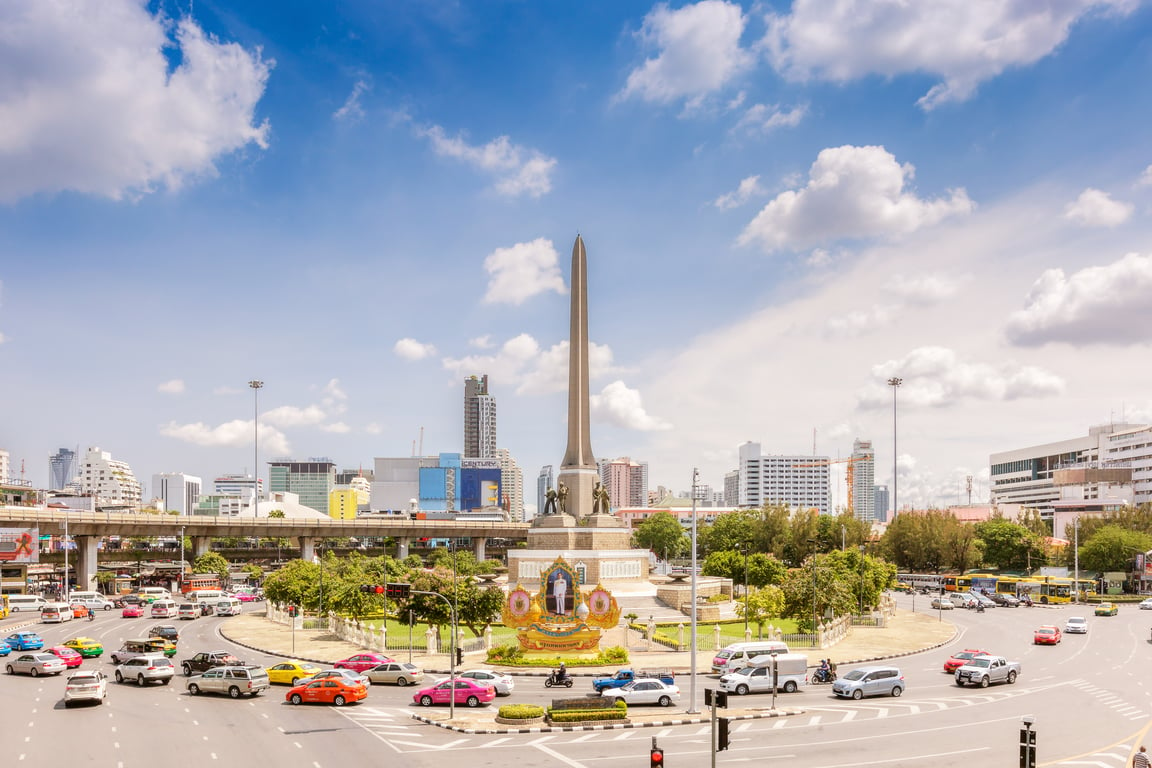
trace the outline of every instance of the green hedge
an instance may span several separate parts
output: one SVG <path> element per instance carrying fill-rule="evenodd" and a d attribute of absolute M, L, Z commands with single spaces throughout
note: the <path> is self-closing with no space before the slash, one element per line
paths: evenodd
<path fill-rule="evenodd" d="M 549 720 L 554 723 L 572 722 L 593 721 L 621 720 L 626 719 L 627 711 L 617 708 L 601 710 L 568 710 L 549 713 Z"/>
<path fill-rule="evenodd" d="M 558 655 L 550 658 L 527 657 L 518 645 L 508 645 L 491 648 L 488 652 L 487 662 L 508 666 L 537 667 L 553 668 L 563 661 L 567 667 L 626 665 L 629 661 L 627 650 L 620 646 L 615 646 L 604 649 L 594 658 L 567 657 Z"/>
<path fill-rule="evenodd" d="M 511 704 L 501 706 L 498 711 L 498 716 L 507 719 L 529 719 L 543 716 L 544 712 L 544 708 L 539 705 L 525 704 Z"/>

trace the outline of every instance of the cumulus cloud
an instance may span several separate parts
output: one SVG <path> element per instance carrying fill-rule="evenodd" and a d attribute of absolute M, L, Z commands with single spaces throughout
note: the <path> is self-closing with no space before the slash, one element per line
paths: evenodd
<path fill-rule="evenodd" d="M 304 407 L 292 406 L 281 406 L 265 412 L 261 417 L 261 423 L 267 423 L 286 428 L 304 426 L 313 426 L 323 424 L 327 418 L 327 414 L 323 408 L 317 405 L 309 405 Z"/>
<path fill-rule="evenodd" d="M 760 175 L 755 175 L 746 178 L 741 181 L 736 190 L 723 194 L 712 202 L 714 206 L 723 210 L 739 207 L 748 202 L 752 197 L 763 195 L 767 192 L 759 183 Z"/>
<path fill-rule="evenodd" d="M 513 144 L 507 136 L 501 136 L 483 145 L 471 145 L 461 136 L 449 137 L 439 125 L 417 129 L 417 134 L 429 140 L 435 153 L 440 156 L 456 159 L 496 177 L 495 189 L 500 194 L 512 197 L 523 195 L 540 197 L 551 191 L 551 176 L 557 164 L 557 160 L 536 150 Z"/>
<path fill-rule="evenodd" d="M 872 367 L 873 382 L 858 395 L 858 406 L 862 409 L 891 408 L 891 387 L 885 384 L 890 377 L 899 377 L 904 380 L 898 394 L 900 404 L 918 407 L 942 407 L 957 406 L 974 401 L 1006 401 L 1053 396 L 1063 392 L 1065 385 L 1059 376 L 1039 368 L 1008 363 L 998 365 L 962 360 L 953 350 L 943 347 L 930 346 L 914 349 L 902 359 L 888 361 Z"/>
<path fill-rule="evenodd" d="M 739 244 L 757 243 L 767 251 L 783 248 L 799 248 L 842 238 L 882 237 L 906 234 L 934 224 L 947 217 L 971 212 L 974 206 L 963 189 L 952 190 L 946 199 L 924 200 L 905 187 L 914 175 L 913 165 L 899 164 L 894 156 L 879 146 L 842 146 L 822 150 L 810 168 L 808 182 L 803 188 L 783 192 L 767 204 L 740 235 Z"/>
<path fill-rule="evenodd" d="M 177 189 L 186 179 L 214 174 L 217 159 L 249 145 L 266 148 L 270 125 L 254 116 L 273 63 L 259 53 L 208 35 L 189 17 L 173 24 L 138 0 L 104 0 L 98 3 L 71 3 L 16 0 L 0 4 L 0 28 L 5 32 L 0 57 L 0 177 L 0 200 L 10 202 L 38 193 L 54 193 L 67 190 L 114 199 L 148 193 L 159 185 Z M 169 71 L 168 49 L 180 64 Z"/>
<path fill-rule="evenodd" d="M 1076 200 L 1065 207 L 1064 218 L 1084 226 L 1093 227 L 1115 227 L 1129 219 L 1134 209 L 1133 205 L 1113 200 L 1106 192 L 1091 187 L 1083 191 Z"/>
<path fill-rule="evenodd" d="M 347 424 L 338 421 L 329 424 L 321 425 L 320 429 L 325 432 L 331 433 L 342 434 L 348 433 L 352 430 Z"/>
<path fill-rule="evenodd" d="M 529 334 L 523 333 L 506 341 L 492 354 L 467 356 L 460 358 L 445 357 L 442 361 L 443 368 L 459 378 L 481 370 L 502 381 L 514 383 L 516 394 L 543 394 L 566 391 L 568 381 L 569 343 L 564 341 L 545 349 Z M 589 341 L 589 378 L 605 376 L 615 372 L 612 353 L 609 347 Z"/>
<path fill-rule="evenodd" d="M 840 315 L 830 317 L 825 324 L 826 335 L 837 338 L 849 338 L 863 335 L 869 332 L 888 325 L 893 321 L 898 307 L 890 305 L 875 305 L 868 309 L 851 311 Z"/>
<path fill-rule="evenodd" d="M 1027 0 L 934 0 L 930 2 L 908 2 L 901 0 L 794 0 L 790 15 L 768 14 L 764 46 L 775 69 L 795 81 L 813 78 L 842 82 L 874 74 L 888 77 L 913 72 L 929 73 L 943 78 L 918 102 L 926 111 L 945 103 L 963 101 L 972 96 L 979 84 L 1013 67 L 1030 65 L 1050 54 L 1068 38 L 1071 26 L 1091 11 L 1131 12 L 1139 3 L 1128 0 L 1067 0 L 1056 3 Z"/>
<path fill-rule="evenodd" d="M 1152 165 L 1145 168 L 1137 182 L 1137 186 L 1145 186 L 1152 185 Z"/>
<path fill-rule="evenodd" d="M 233 420 L 212 428 L 201 422 L 197 422 L 183 425 L 172 422 L 160 428 L 160 434 L 186 442 L 205 447 L 233 447 L 251 444 L 254 434 L 254 423 L 250 420 Z M 287 455 L 291 453 L 290 445 L 285 435 L 274 427 L 266 425 L 262 419 L 259 431 L 260 446 L 274 455 Z"/>
<path fill-rule="evenodd" d="M 645 411 L 639 391 L 628 387 L 618 379 L 606 386 L 599 395 L 590 395 L 591 415 L 599 420 L 624 428 L 640 431 L 662 431 L 671 429 L 671 424 L 651 416 Z"/>
<path fill-rule="evenodd" d="M 808 105 L 801 105 L 785 110 L 779 105 L 768 106 L 763 104 L 755 104 L 747 110 L 734 127 L 733 131 L 754 134 L 766 134 L 778 128 L 785 127 L 795 127 L 800 124 L 808 112 Z"/>
<path fill-rule="evenodd" d="M 953 276 L 938 274 L 926 274 L 917 276 L 896 275 L 882 288 L 885 292 L 896 297 L 909 304 L 922 305 L 932 305 L 937 304 L 957 294 L 962 284 L 967 281 L 968 277 Z"/>
<path fill-rule="evenodd" d="M 185 385 L 183 381 L 179 379 L 174 379 L 158 384 L 157 391 L 169 394 L 179 394 L 185 392 Z"/>
<path fill-rule="evenodd" d="M 488 349 L 493 346 L 492 337 L 488 334 L 473 338 L 468 340 L 468 345 L 477 349 Z"/>
<path fill-rule="evenodd" d="M 1152 342 L 1152 301 L 1152 258 L 1132 253 L 1109 265 L 1086 268 L 1067 277 L 1062 269 L 1047 269 L 1033 285 L 1023 308 L 1009 316 L 1005 330 L 1008 340 L 1019 346 L 1039 346 L 1049 343 L 1062 342 L 1078 346 L 1101 344 L 1131 344 Z"/>
<path fill-rule="evenodd" d="M 342 106 L 333 113 L 333 119 L 340 121 L 353 122 L 363 118 L 364 112 L 361 103 L 361 96 L 371 87 L 366 79 L 359 79 L 354 85 L 352 90 Z"/>
<path fill-rule="evenodd" d="M 436 348 L 431 344 L 422 343 L 414 339 L 405 337 L 399 340 L 394 345 L 393 350 L 396 355 L 404 359 L 414 361 L 423 360 L 436 354 Z"/>
<path fill-rule="evenodd" d="M 535 295 L 550 291 L 560 294 L 567 293 L 560 270 L 558 256 L 551 239 L 539 238 L 530 242 L 516 244 L 507 248 L 497 248 L 485 258 L 484 267 L 489 275 L 489 282 L 483 301 L 487 303 L 505 303 L 518 305 Z"/>
<path fill-rule="evenodd" d="M 655 6 L 645 18 L 637 37 L 645 47 L 658 49 L 658 53 L 629 74 L 625 86 L 617 98 L 624 99 L 635 97 L 649 102 L 664 103 L 687 99 L 690 106 L 699 104 L 704 97 L 722 88 L 754 64 L 754 56 L 739 44 L 747 21 L 739 5 L 718 0 L 703 0 L 674 10 L 662 3 Z"/>

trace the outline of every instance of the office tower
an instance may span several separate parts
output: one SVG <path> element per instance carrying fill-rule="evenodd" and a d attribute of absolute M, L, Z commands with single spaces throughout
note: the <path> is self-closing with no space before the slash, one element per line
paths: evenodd
<path fill-rule="evenodd" d="M 876 520 L 880 522 L 888 522 L 889 516 L 889 507 L 890 501 L 888 485 L 876 485 L 874 488 L 874 508 L 876 516 Z"/>
<path fill-rule="evenodd" d="M 102 450 L 98 447 L 89 447 L 81 462 L 77 478 L 81 495 L 93 495 L 108 505 L 126 505 L 137 509 L 141 503 L 142 489 L 140 482 L 135 478 L 131 468 L 127 463 L 113 459 L 110 453 Z"/>
<path fill-rule="evenodd" d="M 515 460 L 507 449 L 499 448 L 496 452 L 496 457 L 499 463 L 500 471 L 500 484 L 502 497 L 500 506 L 508 508 L 511 522 L 522 522 L 524 518 L 523 475 L 522 471 Z"/>
<path fill-rule="evenodd" d="M 552 465 L 544 465 L 539 472 L 537 480 L 537 498 L 536 515 L 542 514 L 545 507 L 547 489 L 554 487 L 554 470 Z"/>
<path fill-rule="evenodd" d="M 853 450 L 849 464 L 852 494 L 852 511 L 857 520 L 870 523 L 877 519 L 876 513 L 874 487 L 875 481 L 875 455 L 871 441 L 856 439 L 853 444 Z"/>
<path fill-rule="evenodd" d="M 63 490 L 75 479 L 78 468 L 78 461 L 77 452 L 67 448 L 61 448 L 58 452 L 50 457 L 49 490 Z"/>
<path fill-rule="evenodd" d="M 152 497 L 162 500 L 164 510 L 170 512 L 176 512 L 181 515 L 192 515 L 201 491 L 201 478 L 178 473 L 160 473 L 152 475 Z"/>
<path fill-rule="evenodd" d="M 736 507 L 739 503 L 739 485 L 740 477 L 739 470 L 732 470 L 725 474 L 724 479 L 723 506 L 730 507 Z"/>
<path fill-rule="evenodd" d="M 472 376 L 465 380 L 464 405 L 464 433 L 463 456 L 470 458 L 490 458 L 495 456 L 496 446 L 496 400 L 488 393 L 488 375 L 480 377 Z"/>
<path fill-rule="evenodd" d="M 319 457 L 306 461 L 284 460 L 274 460 L 269 462 L 269 493 L 286 492 L 298 494 L 300 504 L 329 515 L 329 496 L 335 486 L 336 466 L 330 459 Z"/>
<path fill-rule="evenodd" d="M 739 507 L 760 507 L 765 504 L 782 504 L 794 509 L 816 509 L 821 514 L 830 514 L 829 458 L 825 456 L 797 455 L 761 455 L 760 443 L 747 442 L 739 447 Z"/>

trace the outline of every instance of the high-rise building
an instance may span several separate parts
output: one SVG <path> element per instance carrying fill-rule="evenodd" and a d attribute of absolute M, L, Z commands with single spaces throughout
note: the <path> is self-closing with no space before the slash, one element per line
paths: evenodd
<path fill-rule="evenodd" d="M 608 493 L 611 509 L 624 507 L 643 507 L 648 505 L 648 463 L 635 462 L 628 457 L 621 457 L 611 460 L 602 460 L 598 461 L 601 482 Z"/>
<path fill-rule="evenodd" d="M 330 459 L 319 457 L 304 461 L 286 460 L 282 459 L 269 461 L 269 493 L 286 492 L 297 494 L 300 504 L 325 514 L 329 513 L 329 496 L 335 486 L 336 466 Z"/>
<path fill-rule="evenodd" d="M 730 507 L 734 507 L 738 506 L 739 500 L 740 484 L 740 475 L 739 470 L 734 470 L 726 473 L 724 477 L 724 495 L 723 506 Z"/>
<path fill-rule="evenodd" d="M 6 450 L 0 449 L 0 482 L 8 482 L 10 478 L 10 453 Z"/>
<path fill-rule="evenodd" d="M 152 496 L 162 501 L 164 511 L 175 512 L 181 515 L 191 515 L 196 506 L 197 500 L 201 492 L 201 478 L 178 473 L 161 473 L 152 475 Z"/>
<path fill-rule="evenodd" d="M 871 441 L 856 439 L 853 444 L 853 449 L 850 465 L 852 469 L 852 510 L 856 519 L 869 523 L 877 519 L 876 513 L 874 489 L 875 479 L 875 455 Z"/>
<path fill-rule="evenodd" d="M 488 393 L 488 375 L 482 377 L 472 376 L 465 380 L 464 405 L 464 434 L 463 455 L 470 458 L 493 458 L 497 447 L 496 440 L 496 407 L 495 398 Z"/>
<path fill-rule="evenodd" d="M 113 459 L 110 453 L 102 450 L 98 447 L 89 447 L 81 462 L 77 477 L 81 494 L 96 496 L 107 506 L 128 506 L 138 510 L 141 501 L 142 489 L 140 482 L 136 479 L 130 466 L 125 462 Z"/>
<path fill-rule="evenodd" d="M 506 506 L 509 512 L 510 520 L 514 522 L 523 522 L 524 515 L 523 472 L 507 449 L 499 448 L 496 452 L 496 457 L 499 463 L 502 500 L 500 506 Z"/>
<path fill-rule="evenodd" d="M 830 514 L 829 469 L 829 458 L 825 456 L 797 455 L 761 455 L 760 443 L 747 442 L 739 447 L 739 507 L 759 507 L 765 504 L 782 504 L 795 509 L 816 509 L 821 514 Z"/>
<path fill-rule="evenodd" d="M 329 514 L 332 518 L 344 520 L 357 518 L 358 508 L 357 492 L 349 487 L 336 488 L 330 493 L 328 506 Z"/>
<path fill-rule="evenodd" d="M 888 522 L 889 516 L 889 506 L 890 502 L 889 489 L 887 485 L 876 485 L 874 488 L 874 508 L 876 516 L 876 520 L 880 522 Z"/>
<path fill-rule="evenodd" d="M 63 490 L 75 479 L 78 468 L 78 461 L 77 452 L 67 448 L 62 448 L 49 458 L 49 490 Z"/>
<path fill-rule="evenodd" d="M 545 508 L 546 500 L 546 496 L 548 489 L 554 487 L 555 482 L 553 465 L 545 465 L 539 470 L 537 481 L 537 504 L 535 512 L 536 516 L 542 514 Z"/>

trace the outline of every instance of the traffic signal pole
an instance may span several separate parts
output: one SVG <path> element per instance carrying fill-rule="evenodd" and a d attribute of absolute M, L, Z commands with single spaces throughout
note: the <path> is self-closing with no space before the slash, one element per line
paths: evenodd
<path fill-rule="evenodd" d="M 454 719 L 454 714 L 456 694 L 455 684 L 456 678 L 456 653 L 450 653 L 450 679 L 451 693 L 449 701 L 450 703 L 450 720 Z M 420 594 L 434 596 L 444 600 L 450 609 L 451 621 L 451 629 L 453 638 L 456 638 L 456 625 L 457 621 L 455 608 L 451 600 L 439 593 L 434 592 L 411 590 L 411 594 Z"/>

